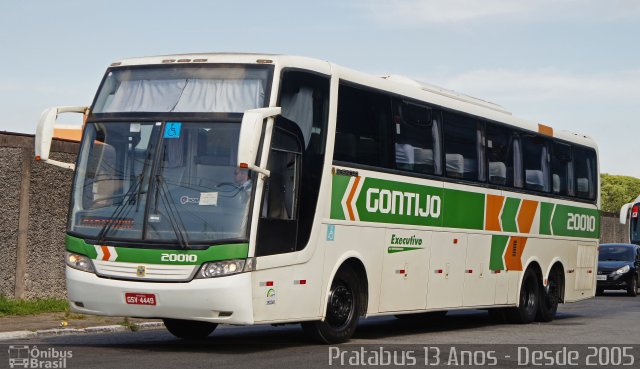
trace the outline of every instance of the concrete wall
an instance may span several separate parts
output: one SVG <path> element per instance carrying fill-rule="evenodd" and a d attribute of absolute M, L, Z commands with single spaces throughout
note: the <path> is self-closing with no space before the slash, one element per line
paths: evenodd
<path fill-rule="evenodd" d="M 624 225 L 619 222 L 619 214 L 609 213 L 603 213 L 601 216 L 601 230 L 600 243 L 624 243 L 628 242 L 629 235 L 628 224 Z"/>
<path fill-rule="evenodd" d="M 34 136 L 0 132 L 0 294 L 21 298 L 44 297 L 65 297 L 64 274 L 64 241 L 70 189 L 73 172 L 34 160 Z M 51 158 L 66 162 L 74 162 L 79 144 L 72 142 L 53 140 Z"/>
<path fill-rule="evenodd" d="M 0 294 L 7 296 L 14 296 L 15 282 L 17 244 L 20 196 L 22 157 L 22 149 L 11 147 L 0 147 Z"/>

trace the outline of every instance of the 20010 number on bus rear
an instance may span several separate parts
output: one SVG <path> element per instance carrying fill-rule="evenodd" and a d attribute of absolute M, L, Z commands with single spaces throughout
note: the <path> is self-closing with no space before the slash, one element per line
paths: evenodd
<path fill-rule="evenodd" d="M 590 216 L 582 214 L 578 214 L 568 213 L 567 228 L 568 230 L 583 231 L 594 232 L 596 228 L 596 221 L 595 216 Z"/>

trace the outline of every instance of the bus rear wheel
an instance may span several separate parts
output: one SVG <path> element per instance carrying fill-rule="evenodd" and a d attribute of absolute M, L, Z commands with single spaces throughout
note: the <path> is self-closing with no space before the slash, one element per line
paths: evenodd
<path fill-rule="evenodd" d="M 536 317 L 536 320 L 542 322 L 551 322 L 555 317 L 562 292 L 562 275 L 559 269 L 554 268 L 549 275 L 547 282 L 547 287 L 540 292 L 540 301 Z"/>
<path fill-rule="evenodd" d="M 540 300 L 539 293 L 539 283 L 536 273 L 529 267 L 525 272 L 520 290 L 519 305 L 518 307 L 509 308 L 506 312 L 507 319 L 510 323 L 521 324 L 527 324 L 532 322 L 535 318 L 537 313 Z"/>
<path fill-rule="evenodd" d="M 302 328 L 307 334 L 317 341 L 328 344 L 342 343 L 348 341 L 355 331 L 364 301 L 362 294 L 359 275 L 349 268 L 345 268 L 338 271 L 332 283 L 327 304 L 325 319 L 321 321 L 302 322 Z"/>
<path fill-rule="evenodd" d="M 171 319 L 165 318 L 163 321 L 168 331 L 176 337 L 184 339 L 203 339 L 210 335 L 216 328 L 218 324 L 216 323 L 176 319 Z"/>

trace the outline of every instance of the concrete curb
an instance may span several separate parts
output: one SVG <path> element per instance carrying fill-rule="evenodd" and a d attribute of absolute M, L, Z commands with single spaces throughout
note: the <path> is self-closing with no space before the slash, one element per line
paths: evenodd
<path fill-rule="evenodd" d="M 0 341 L 28 339 L 43 337 L 66 336 L 72 335 L 87 334 L 116 333 L 121 333 L 143 331 L 165 328 L 163 322 L 143 322 L 141 323 L 135 323 L 130 326 L 117 325 L 99 326 L 76 329 L 72 328 L 52 329 L 33 331 L 24 331 L 0 332 Z"/>

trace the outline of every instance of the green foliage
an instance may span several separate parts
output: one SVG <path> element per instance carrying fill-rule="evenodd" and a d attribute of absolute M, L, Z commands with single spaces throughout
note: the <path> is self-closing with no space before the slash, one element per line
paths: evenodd
<path fill-rule="evenodd" d="M 618 213 L 623 204 L 633 201 L 640 193 L 640 179 L 634 177 L 617 175 L 601 174 L 601 191 L 602 211 Z"/>
<path fill-rule="evenodd" d="M 44 298 L 25 300 L 18 300 L 5 297 L 7 296 L 0 295 L 0 316 L 30 315 L 51 312 L 63 312 L 68 310 L 68 303 L 65 299 L 49 298 Z"/>

